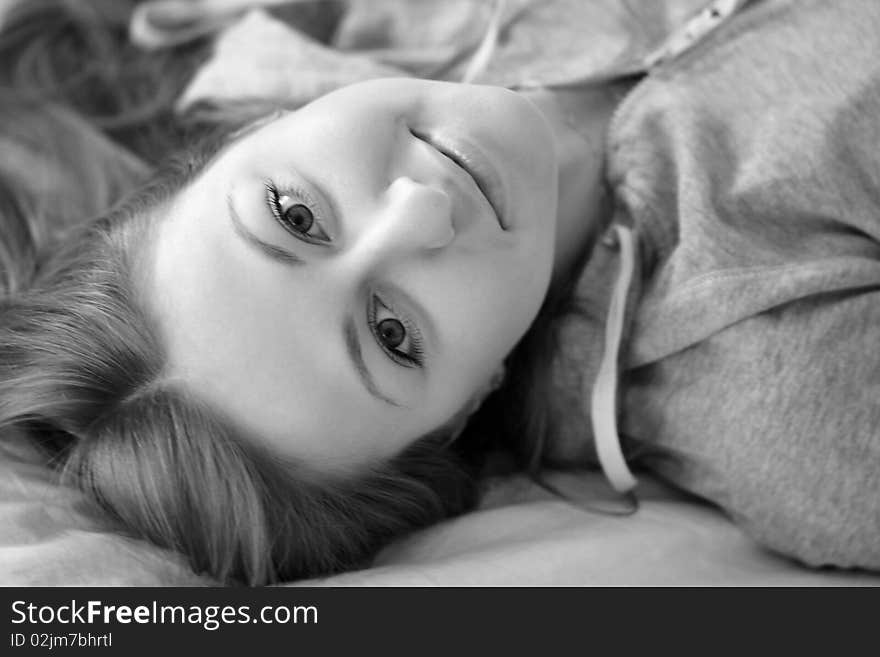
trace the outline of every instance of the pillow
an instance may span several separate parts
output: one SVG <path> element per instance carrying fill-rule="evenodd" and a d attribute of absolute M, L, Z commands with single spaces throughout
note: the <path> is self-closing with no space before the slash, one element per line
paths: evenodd
<path fill-rule="evenodd" d="M 299 585 L 344 586 L 419 586 L 722 585 L 726 586 L 755 585 L 880 585 L 880 575 L 830 570 L 811 570 L 761 549 L 717 509 L 641 476 L 638 491 L 642 508 L 633 516 L 619 517 L 591 513 L 538 487 L 523 476 L 509 476 L 493 480 L 479 510 L 418 532 L 385 548 L 369 569 L 295 583 Z M 21 438 L 3 438 L 0 447 L 0 586 L 203 586 L 217 583 L 193 573 L 180 555 L 115 532 L 111 524 L 94 512 L 79 491 L 60 485 L 37 451 Z M 550 480 L 571 497 L 595 506 L 611 507 L 606 485 L 598 472 L 550 473 Z"/>
<path fill-rule="evenodd" d="M 112 527 L 95 513 L 79 491 L 57 484 L 55 474 L 47 467 L 38 451 L 21 437 L 13 436 L 0 439 L 0 586 L 186 586 L 211 584 L 210 580 L 196 576 L 181 557 L 170 551 L 160 549 L 144 541 L 128 538 L 112 531 Z"/>

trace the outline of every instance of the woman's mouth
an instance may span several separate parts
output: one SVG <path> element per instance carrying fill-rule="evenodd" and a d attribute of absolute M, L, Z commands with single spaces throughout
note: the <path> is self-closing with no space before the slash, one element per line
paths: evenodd
<path fill-rule="evenodd" d="M 416 137 L 426 142 L 466 172 L 472 179 L 494 212 L 497 221 L 502 230 L 507 230 L 504 218 L 506 210 L 506 193 L 499 173 L 488 157 L 476 144 L 460 138 L 439 133 L 423 133 L 413 131 Z"/>

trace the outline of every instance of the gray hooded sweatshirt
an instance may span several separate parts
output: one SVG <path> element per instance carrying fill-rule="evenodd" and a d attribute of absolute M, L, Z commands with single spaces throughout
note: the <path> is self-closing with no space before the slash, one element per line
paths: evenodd
<path fill-rule="evenodd" d="M 724 24 L 651 70 L 621 104 L 610 126 L 607 168 L 616 203 L 610 238 L 619 224 L 632 229 L 637 256 L 627 293 L 619 359 L 616 420 L 624 451 L 673 484 L 718 504 L 761 544 L 809 564 L 880 569 L 880 3 L 876 0 L 761 0 L 749 3 Z M 591 458 L 590 395 L 598 375 L 612 289 L 622 270 L 620 240 L 606 239 L 599 242 L 580 276 L 577 295 L 584 312 L 569 316 L 562 329 L 562 350 L 556 359 L 556 415 L 562 419 L 552 457 L 568 462 Z"/>

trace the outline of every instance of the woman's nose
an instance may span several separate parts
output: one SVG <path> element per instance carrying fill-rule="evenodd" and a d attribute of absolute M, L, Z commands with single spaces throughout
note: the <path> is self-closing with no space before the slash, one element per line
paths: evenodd
<path fill-rule="evenodd" d="M 383 201 L 376 210 L 376 214 L 366 225 L 358 240 L 358 247 L 375 258 L 390 259 L 409 256 L 442 249 L 451 243 L 455 236 L 452 200 L 444 190 L 432 185 L 424 184 L 407 177 L 397 177 L 386 189 Z"/>

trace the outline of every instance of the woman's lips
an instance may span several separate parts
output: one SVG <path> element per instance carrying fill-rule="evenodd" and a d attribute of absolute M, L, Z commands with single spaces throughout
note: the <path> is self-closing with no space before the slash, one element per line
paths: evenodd
<path fill-rule="evenodd" d="M 416 137 L 425 141 L 465 171 L 474 181 L 494 212 L 497 221 L 502 230 L 508 230 L 505 222 L 506 202 L 506 193 L 499 173 L 486 154 L 474 143 L 457 137 L 440 133 L 414 133 Z"/>

